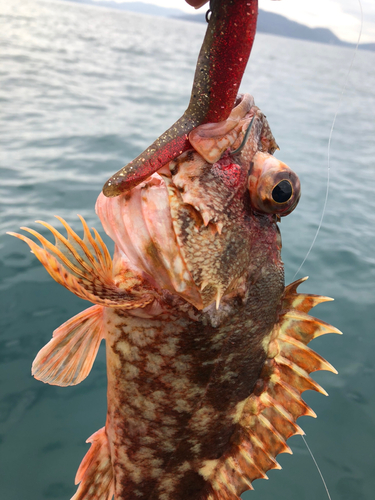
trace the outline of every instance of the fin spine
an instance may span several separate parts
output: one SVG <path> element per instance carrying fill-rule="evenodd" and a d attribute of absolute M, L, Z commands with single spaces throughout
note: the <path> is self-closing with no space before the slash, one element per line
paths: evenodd
<path fill-rule="evenodd" d="M 341 333 L 338 329 L 307 314 L 312 307 L 331 299 L 316 295 L 298 294 L 296 288 L 308 278 L 303 278 L 287 286 L 282 299 L 279 319 L 268 337 L 268 357 L 257 383 L 261 392 L 253 393 L 241 404 L 243 408 L 240 418 L 237 413 L 234 418 L 238 425 L 237 431 L 233 434 L 231 448 L 221 459 L 209 478 L 206 493 L 199 500 L 234 500 L 247 489 L 252 489 L 252 482 L 256 479 L 266 477 L 267 470 L 281 468 L 276 459 L 277 454 L 285 452 L 292 453 L 286 442 L 288 438 L 296 434 L 305 434 L 296 422 L 297 418 L 304 415 L 316 417 L 315 413 L 303 400 L 301 396 L 302 392 L 311 389 L 327 395 L 326 391 L 310 377 L 309 373 L 322 369 L 337 373 L 333 366 L 308 347 L 308 343 L 315 338 L 326 333 Z M 228 482 L 236 488 L 235 493 L 228 494 Z"/>
<path fill-rule="evenodd" d="M 112 273 L 112 262 L 109 252 L 99 234 L 94 230 L 95 239 L 93 238 L 87 225 L 83 218 L 79 216 L 83 225 L 84 235 L 83 241 L 61 217 L 56 217 L 67 230 L 68 240 L 49 224 L 42 221 L 37 221 L 52 232 L 57 243 L 54 245 L 43 236 L 34 230 L 26 227 L 21 228 L 38 239 L 41 246 L 26 236 L 16 233 L 7 233 L 25 242 L 54 279 L 59 283 L 81 298 L 102 306 L 126 309 L 143 308 L 154 301 L 157 295 L 150 285 L 138 279 L 141 286 L 127 290 L 118 287 L 114 281 Z M 91 246 L 93 254 L 90 250 L 85 241 Z M 63 251 L 65 248 L 69 254 L 65 255 Z M 64 249 L 58 248 L 59 243 Z"/>

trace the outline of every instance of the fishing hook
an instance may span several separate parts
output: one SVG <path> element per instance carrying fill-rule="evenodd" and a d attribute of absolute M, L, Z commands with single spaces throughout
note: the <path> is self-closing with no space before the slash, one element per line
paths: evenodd
<path fill-rule="evenodd" d="M 230 155 L 235 155 L 241 152 L 245 145 L 249 136 L 250 132 L 252 128 L 253 122 L 254 124 L 255 115 L 254 115 L 246 131 L 243 139 L 239 147 L 236 149 L 230 152 Z"/>
<path fill-rule="evenodd" d="M 214 7 L 215 0 L 210 0 L 209 4 L 209 8 L 206 13 L 205 15 L 205 19 L 207 23 L 209 23 Z"/>

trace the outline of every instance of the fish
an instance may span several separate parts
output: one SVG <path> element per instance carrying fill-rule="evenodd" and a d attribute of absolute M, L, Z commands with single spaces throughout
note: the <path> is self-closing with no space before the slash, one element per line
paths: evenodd
<path fill-rule="evenodd" d="M 105 425 L 87 440 L 91 445 L 78 470 L 75 481 L 78 487 L 72 500 L 236 500 L 270 469 L 279 469 L 277 454 L 291 452 L 286 440 L 303 432 L 296 421 L 301 415 L 316 416 L 300 395 L 307 389 L 327 393 L 309 374 L 321 369 L 337 373 L 333 366 L 306 345 L 312 340 L 327 333 L 342 333 L 336 328 L 308 314 L 312 308 L 331 298 L 297 292 L 305 277 L 285 287 L 279 222 L 297 207 L 301 192 L 299 178 L 286 164 L 272 156 L 278 147 L 266 117 L 249 94 L 237 94 L 255 33 L 257 1 L 225 0 L 211 3 L 213 10 L 197 67 L 190 104 L 184 116 L 141 155 L 107 182 L 97 200 L 96 211 L 105 232 L 115 243 L 113 258 L 97 230 L 90 230 L 82 216 L 83 238 L 78 235 L 61 217 L 57 217 L 66 232 L 66 237 L 47 222 L 38 221 L 55 236 L 55 244 L 33 229 L 21 228 L 36 239 L 17 233 L 8 233 L 25 242 L 56 282 L 93 305 L 59 327 L 48 344 L 37 355 L 32 366 L 33 377 L 47 384 L 62 386 L 77 385 L 89 375 L 102 340 L 106 342 L 108 411 Z M 232 62 L 238 65 L 229 74 Z"/>
<path fill-rule="evenodd" d="M 77 471 L 76 482 L 79 486 L 72 500 L 132 500 L 143 498 L 150 500 L 209 500 L 236 499 L 270 469 L 280 468 L 276 458 L 278 454 L 292 452 L 286 442 L 292 435 L 304 433 L 295 421 L 302 415 L 316 416 L 300 396 L 302 392 L 310 389 L 327 394 L 309 375 L 316 370 L 337 371 L 306 345 L 313 339 L 327 333 L 341 333 L 336 328 L 308 314 L 311 308 L 331 298 L 297 292 L 304 278 L 285 287 L 278 222 L 298 205 L 300 186 L 296 173 L 272 155 L 277 146 L 265 116 L 255 104 L 252 95 L 239 95 L 227 121 L 198 126 L 188 135 L 192 147 L 132 189 L 116 197 L 98 196 L 96 211 L 105 231 L 116 244 L 113 259 L 98 232 L 90 230 L 82 217 L 83 239 L 62 218 L 58 218 L 67 231 L 66 237 L 46 222 L 41 222 L 55 237 L 55 245 L 33 229 L 23 228 L 37 239 L 39 244 L 22 234 L 11 233 L 25 242 L 55 280 L 80 297 L 95 304 L 56 329 L 51 341 L 39 352 L 31 368 L 34 377 L 48 384 L 66 386 L 78 384 L 88 376 L 103 338 L 106 344 L 108 387 L 108 412 L 105 426 L 87 440 L 92 445 Z"/>

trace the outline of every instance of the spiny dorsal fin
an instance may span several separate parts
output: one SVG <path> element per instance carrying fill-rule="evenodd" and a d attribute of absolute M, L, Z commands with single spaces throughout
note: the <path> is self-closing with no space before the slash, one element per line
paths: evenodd
<path fill-rule="evenodd" d="M 57 217 L 64 226 L 67 232 L 67 238 L 50 225 L 41 221 L 37 221 L 50 230 L 55 237 L 55 245 L 50 242 L 39 233 L 31 229 L 24 227 L 20 228 L 35 236 L 41 244 L 40 246 L 28 237 L 17 233 L 7 233 L 20 239 L 28 244 L 32 251 L 55 280 L 81 298 L 106 307 L 119 307 L 125 309 L 143 308 L 154 300 L 154 296 L 143 289 L 135 287 L 131 290 L 120 289 L 114 282 L 112 272 L 112 261 L 107 248 L 97 231 L 93 229 L 95 238 L 92 235 L 84 219 L 80 217 L 84 231 L 84 239 L 80 238 L 62 218 Z"/>
<path fill-rule="evenodd" d="M 321 303 L 334 300 L 334 299 L 318 295 L 309 294 L 297 293 L 297 289 L 299 285 L 306 281 L 309 278 L 305 277 L 290 284 L 286 287 L 284 291 L 284 295 L 282 301 L 282 309 L 286 310 L 290 309 L 294 309 L 306 313 L 308 313 L 312 308 Z"/>
<path fill-rule="evenodd" d="M 283 311 L 269 338 L 268 351 L 268 358 L 265 363 L 252 395 L 239 404 L 243 409 L 238 428 L 232 438 L 231 450 L 221 458 L 207 479 L 207 488 L 200 500 L 237 500 L 244 491 L 253 489 L 252 482 L 259 478 L 267 478 L 266 473 L 269 469 L 281 468 L 275 458 L 280 453 L 292 453 L 286 442 L 289 437 L 296 434 L 304 434 L 301 428 L 296 424 L 296 420 L 302 415 L 316 416 L 300 396 L 303 391 L 310 389 L 326 394 L 324 390 L 310 377 L 310 373 L 317 370 L 327 370 L 337 373 L 335 369 L 319 355 L 306 346 L 309 341 L 325 333 L 342 333 L 335 328 L 308 315 L 307 311 L 316 305 L 329 299 L 315 295 L 297 294 L 297 287 L 304 279 L 291 284 L 285 289 L 282 305 Z"/>

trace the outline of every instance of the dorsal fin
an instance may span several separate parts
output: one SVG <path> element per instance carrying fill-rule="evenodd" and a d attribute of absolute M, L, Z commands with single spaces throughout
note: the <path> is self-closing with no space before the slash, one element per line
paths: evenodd
<path fill-rule="evenodd" d="M 302 391 L 310 389 L 326 394 L 324 390 L 310 377 L 310 373 L 317 370 L 327 370 L 337 373 L 335 369 L 319 355 L 306 346 L 309 341 L 318 336 L 328 332 L 341 333 L 339 330 L 306 314 L 316 304 L 332 299 L 315 295 L 297 294 L 297 288 L 304 278 L 286 287 L 282 301 L 283 311 L 268 338 L 266 348 L 268 356 L 252 395 L 242 402 L 243 409 L 238 428 L 233 436 L 230 450 L 219 460 L 207 478 L 207 489 L 199 500 L 237 500 L 244 491 L 253 489 L 252 482 L 259 478 L 267 478 L 266 473 L 269 469 L 281 468 L 275 458 L 280 453 L 292 453 L 285 441 L 294 434 L 305 434 L 295 421 L 301 416 L 306 415 L 316 417 L 315 413 L 306 405 L 301 396 Z"/>

